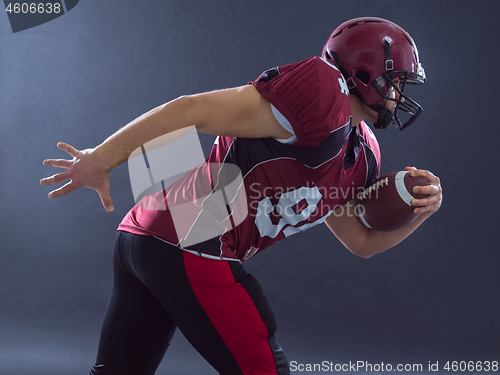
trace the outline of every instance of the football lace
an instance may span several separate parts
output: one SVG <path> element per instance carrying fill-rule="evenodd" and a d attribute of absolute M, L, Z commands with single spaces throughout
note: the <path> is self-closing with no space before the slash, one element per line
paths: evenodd
<path fill-rule="evenodd" d="M 372 192 L 376 191 L 376 190 L 385 185 L 389 185 L 389 178 L 387 177 L 383 179 L 382 179 L 371 185 L 366 189 L 362 191 L 357 194 L 357 199 L 362 200 L 370 197 Z"/>

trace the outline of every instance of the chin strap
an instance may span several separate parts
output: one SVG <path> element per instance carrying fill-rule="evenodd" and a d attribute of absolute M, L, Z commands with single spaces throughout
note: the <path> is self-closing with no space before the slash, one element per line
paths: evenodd
<path fill-rule="evenodd" d="M 381 103 L 373 105 L 368 105 L 360 93 L 354 80 L 349 74 L 341 62 L 338 54 L 334 51 L 326 51 L 335 61 L 336 65 L 346 80 L 346 82 L 351 93 L 356 95 L 364 104 L 378 113 L 378 119 L 374 126 L 377 129 L 385 129 L 390 126 L 394 118 L 394 114 L 389 110 L 385 108 L 386 98 Z M 390 46 L 387 40 L 385 42 L 386 68 L 387 72 L 388 71 L 393 69 L 393 62 L 390 56 Z"/>
<path fill-rule="evenodd" d="M 386 72 L 392 71 L 394 69 L 393 60 L 391 59 L 390 50 L 390 44 L 388 40 L 386 39 L 384 39 L 384 43 L 385 61 Z"/>
<path fill-rule="evenodd" d="M 352 93 L 359 97 L 360 97 L 360 94 L 356 84 L 352 77 L 349 74 L 341 62 L 339 57 L 337 53 L 334 51 L 327 51 L 327 55 L 330 55 L 335 61 L 336 65 L 345 79 L 348 87 L 351 92 Z"/>
<path fill-rule="evenodd" d="M 370 106 L 369 107 L 379 113 L 378 120 L 374 125 L 376 129 L 385 129 L 390 126 L 393 121 L 394 117 L 394 113 L 389 110 L 385 106 L 387 99 L 385 99 L 382 103 Z M 385 64 L 386 72 L 391 72 L 394 68 L 390 53 L 390 42 L 386 39 L 384 40 Z"/>
<path fill-rule="evenodd" d="M 389 109 L 385 108 L 385 104 L 386 100 L 384 100 L 381 105 L 368 106 L 372 109 L 375 110 L 378 114 L 378 119 L 376 123 L 374 123 L 374 127 L 377 129 L 385 129 L 390 126 L 393 121 L 394 117 L 394 114 Z"/>

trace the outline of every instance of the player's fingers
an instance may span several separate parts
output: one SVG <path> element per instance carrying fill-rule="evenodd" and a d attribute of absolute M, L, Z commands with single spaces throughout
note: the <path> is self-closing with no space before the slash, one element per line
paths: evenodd
<path fill-rule="evenodd" d="M 61 159 L 47 159 L 43 161 L 43 165 L 49 167 L 53 167 L 66 168 L 66 169 L 70 168 L 73 164 L 73 162 L 69 160 Z"/>
<path fill-rule="evenodd" d="M 104 192 L 98 192 L 100 196 L 101 200 L 102 203 L 107 212 L 112 212 L 114 211 L 114 207 L 112 199 L 108 191 Z"/>
<path fill-rule="evenodd" d="M 78 154 L 78 150 L 77 150 L 73 147 L 70 145 L 63 142 L 59 142 L 57 145 L 57 147 L 65 151 L 69 154 L 74 157 Z"/>
<path fill-rule="evenodd" d="M 45 186 L 59 183 L 69 178 L 68 173 L 67 171 L 60 173 L 44 178 L 40 180 L 40 184 L 41 186 Z"/>
<path fill-rule="evenodd" d="M 431 172 L 427 170 L 423 170 L 415 169 L 416 170 L 411 170 L 411 176 L 419 176 L 427 178 L 431 184 L 439 184 L 440 182 L 439 178 L 436 176 Z"/>
<path fill-rule="evenodd" d="M 429 195 L 429 196 L 422 198 L 417 199 L 413 199 L 411 200 L 411 204 L 414 206 L 426 206 L 432 204 L 439 201 L 441 199 L 440 195 Z"/>
<path fill-rule="evenodd" d="M 439 193 L 430 195 L 427 197 L 419 199 L 412 199 L 411 204 L 415 207 L 414 212 L 420 214 L 429 211 L 436 211 L 440 208 L 442 201 L 442 195 L 439 190 Z"/>
<path fill-rule="evenodd" d="M 440 208 L 441 202 L 435 202 L 433 204 L 415 208 L 413 211 L 416 214 L 422 214 L 426 212 L 432 211 L 436 211 Z"/>
<path fill-rule="evenodd" d="M 421 194 L 429 194 L 427 195 L 438 194 L 441 190 L 441 189 L 439 185 L 427 185 L 425 186 L 414 186 L 412 190 L 414 193 Z"/>
<path fill-rule="evenodd" d="M 69 182 L 63 186 L 49 193 L 48 197 L 52 199 L 60 197 L 68 194 L 77 189 L 78 189 L 78 186 L 71 181 Z"/>

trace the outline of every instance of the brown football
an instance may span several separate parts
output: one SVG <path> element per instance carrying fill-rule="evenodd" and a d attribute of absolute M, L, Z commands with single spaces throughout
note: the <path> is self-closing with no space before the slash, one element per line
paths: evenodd
<path fill-rule="evenodd" d="M 412 192 L 413 186 L 424 186 L 430 184 L 426 178 L 418 176 L 412 177 L 408 171 L 395 171 L 379 178 L 375 182 L 362 192 L 357 195 L 358 201 L 357 211 L 358 219 L 366 226 L 375 230 L 382 231 L 392 231 L 403 227 L 414 221 L 419 215 L 412 211 L 416 208 L 411 205 L 411 200 L 415 198 L 419 199 L 427 196 L 427 194 L 417 194 Z"/>

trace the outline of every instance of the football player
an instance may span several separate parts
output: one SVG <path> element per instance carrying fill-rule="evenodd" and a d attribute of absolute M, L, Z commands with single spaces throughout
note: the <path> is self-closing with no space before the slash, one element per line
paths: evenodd
<path fill-rule="evenodd" d="M 218 136 L 205 165 L 191 171 L 164 189 L 145 198 L 155 202 L 163 201 L 165 209 L 151 209 L 137 203 L 119 225 L 115 243 L 113 288 L 104 321 L 96 364 L 91 368 L 91 374 L 154 374 L 169 344 L 174 331 L 179 328 L 194 347 L 220 374 L 289 374 L 288 363 L 275 337 L 276 325 L 273 313 L 256 279 L 244 270 L 242 263 L 282 239 L 324 222 L 351 252 L 367 258 L 399 243 L 441 206 L 442 194 L 439 179 L 428 171 L 407 167 L 411 174 L 426 177 L 431 185 L 416 188 L 429 197 L 412 201 L 419 216 L 411 225 L 392 232 L 376 232 L 362 225 L 353 214 L 357 192 L 372 183 L 380 174 L 380 150 L 375 136 L 363 120 L 370 120 L 378 130 L 393 126 L 402 130 L 414 123 L 422 111 L 420 105 L 405 93 L 406 86 L 424 83 L 426 79 L 413 38 L 398 25 L 380 18 L 358 18 L 346 22 L 335 29 L 326 42 L 321 56 L 267 70 L 248 85 L 200 94 L 183 96 L 152 110 L 129 124 L 92 149 L 78 150 L 62 142 L 57 146 L 72 156 L 71 160 L 47 159 L 43 165 L 65 168 L 63 172 L 41 180 L 42 186 L 56 184 L 69 179 L 68 183 L 50 193 L 49 198 L 61 197 L 81 187 L 96 189 L 106 210 L 113 211 L 113 203 L 109 193 L 109 171 L 128 160 L 133 151 L 162 135 L 194 125 L 198 131 Z M 188 242 L 176 232 L 172 208 L 190 201 L 200 201 L 199 185 L 208 183 L 213 194 L 228 187 L 220 178 L 229 166 L 237 166 L 242 181 L 232 196 L 225 200 L 228 211 L 219 233 Z M 197 234 L 208 228 L 194 218 L 191 232 Z"/>

